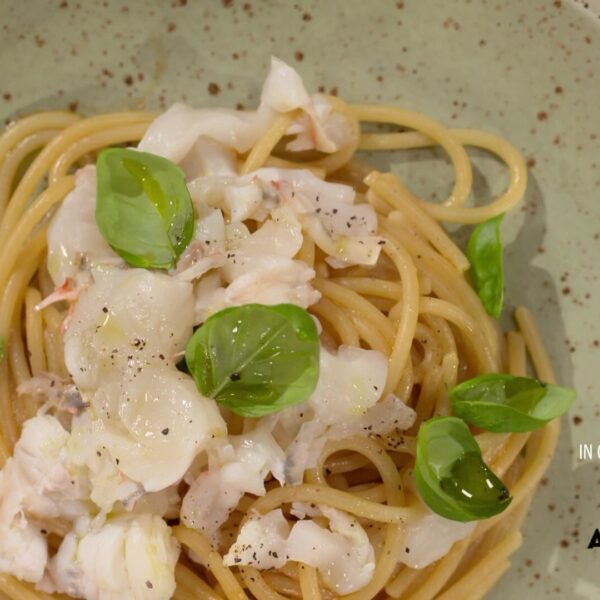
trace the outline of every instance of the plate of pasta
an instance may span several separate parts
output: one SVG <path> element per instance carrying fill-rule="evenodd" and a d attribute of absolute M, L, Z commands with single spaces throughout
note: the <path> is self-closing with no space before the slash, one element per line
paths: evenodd
<path fill-rule="evenodd" d="M 345 74 L 315 85 L 315 73 L 333 75 L 347 63 L 335 50 L 310 62 L 311 44 L 290 53 L 276 33 L 252 69 L 243 50 L 215 59 L 223 35 L 256 21 L 268 33 L 288 15 L 303 32 L 319 35 L 341 3 L 287 7 L 279 14 L 229 2 L 192 7 L 183 2 L 144 15 L 150 24 L 167 22 L 161 35 L 145 37 L 117 93 L 115 70 L 91 58 L 96 93 L 83 92 L 65 75 L 59 93 L 30 102 L 36 88 L 12 79 L 5 93 L 7 121 L 0 146 L 0 592 L 11 599 L 166 600 L 487 599 L 526 592 L 595 598 L 592 571 L 573 574 L 558 553 L 585 548 L 593 531 L 577 512 L 585 503 L 590 472 L 572 470 L 563 458 L 578 441 L 567 422 L 592 435 L 593 414 L 584 407 L 585 363 L 574 380 L 556 338 L 568 327 L 567 356 L 588 346 L 594 353 L 593 293 L 584 291 L 586 251 L 580 272 L 566 267 L 561 251 L 576 256 L 574 247 L 556 245 L 550 231 L 580 226 L 581 236 L 597 239 L 597 209 L 574 193 L 574 215 L 563 214 L 559 198 L 544 199 L 539 180 L 557 181 L 550 159 L 530 138 L 562 148 L 571 132 L 540 131 L 563 111 L 559 98 L 592 83 L 547 69 L 554 90 L 542 93 L 526 138 L 502 125 L 511 102 L 502 103 L 498 123 L 481 108 L 497 106 L 481 91 L 471 100 L 419 100 L 408 79 L 432 81 L 444 71 L 417 60 L 409 73 L 402 62 L 377 71 L 378 48 L 360 59 L 365 92 L 349 91 Z M 370 16 L 355 2 L 335 16 L 352 24 L 339 41 L 359 54 L 362 14 L 370 36 L 414 23 L 436 3 L 380 7 Z M 93 9 L 62 3 L 50 20 L 79 19 L 80 31 L 130 19 L 137 3 Z M 583 31 L 584 46 L 598 45 L 598 31 L 590 16 L 574 7 L 538 6 L 550 23 L 570 22 Z M 204 57 L 195 76 L 205 82 L 202 95 L 188 84 L 171 86 L 185 39 Z M 465 6 L 444 22 L 436 45 L 457 33 L 465 53 L 479 18 Z M 531 247 L 542 262 L 549 253 L 563 303 L 546 292 Z M 92 54 L 123 64 L 123 49 L 73 45 L 72 64 Z M 476 43 L 481 52 L 500 43 L 488 23 Z M 596 143 L 597 117 L 579 151 L 584 158 Z M 548 210 L 547 240 L 541 242 L 539 214 Z M 558 490 L 557 478 L 576 478 L 575 490 Z M 250 82 L 254 93 L 233 102 L 238 87 Z M 191 17 L 202 18 L 204 35 L 194 39 Z M 488 55 L 473 67 L 482 78 L 492 63 Z M 447 101 L 452 114 L 444 121 L 437 106 Z M 570 513 L 578 534 L 566 539 Z M 415 50 L 409 34 L 400 54 Z M 36 36 L 46 45 L 41 15 Z M 19 66 L 1 58 L 8 75 Z M 513 81 L 514 95 L 530 94 Z"/>

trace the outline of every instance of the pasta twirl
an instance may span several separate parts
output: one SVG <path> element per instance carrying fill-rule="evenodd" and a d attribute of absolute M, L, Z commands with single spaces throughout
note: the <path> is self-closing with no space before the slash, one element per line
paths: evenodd
<path fill-rule="evenodd" d="M 0 140 L 0 330 L 5 355 L 0 364 L 0 459 L 8 470 L 34 416 L 61 415 L 63 453 L 77 455 L 67 470 L 82 488 L 61 498 L 72 510 L 30 507 L 26 496 L 21 500 L 47 534 L 44 523 L 53 522 L 60 533 L 43 542 L 49 563 L 41 565 L 44 579 L 35 576 L 0 553 L 2 594 L 15 600 L 50 597 L 50 592 L 102 598 L 103 582 L 88 582 L 84 556 L 76 564 L 77 580 L 64 582 L 62 547 L 69 543 L 86 546 L 86 535 L 105 535 L 90 519 L 104 519 L 125 549 L 142 513 L 164 553 L 161 564 L 172 564 L 176 599 L 273 600 L 285 598 L 370 600 L 383 597 L 414 600 L 482 598 L 509 566 L 509 557 L 521 544 L 520 526 L 532 495 L 553 454 L 559 430 L 558 420 L 533 433 L 483 433 L 475 436 L 495 473 L 511 481 L 512 503 L 504 512 L 470 526 L 446 524 L 447 547 L 429 561 L 418 565 L 411 536 L 420 536 L 419 519 L 429 518 L 415 490 L 412 473 L 419 425 L 434 416 L 452 413 L 446 390 L 482 372 L 525 376 L 527 351 L 539 376 L 551 384 L 555 378 L 529 311 L 517 309 L 518 330 L 500 334 L 468 280 L 469 261 L 444 230 L 442 222 L 477 224 L 515 207 L 524 193 L 528 174 L 521 156 L 507 141 L 482 131 L 447 128 L 422 114 L 397 107 L 346 104 L 340 98 L 307 97 L 287 110 L 263 97 L 260 110 L 249 116 L 235 115 L 239 136 L 232 140 L 216 132 L 215 114 L 207 118 L 179 105 L 178 118 L 191 124 L 174 135 L 175 144 L 197 131 L 185 148 L 157 149 L 156 114 L 122 113 L 85 118 L 61 112 L 40 113 L 13 123 Z M 141 458 L 132 466 L 123 452 L 136 448 L 120 429 L 89 457 L 75 439 L 108 418 L 115 397 L 122 398 L 121 419 L 132 388 L 117 380 L 109 391 L 83 377 L 74 373 L 69 329 L 76 326 L 85 294 L 102 279 L 96 265 L 123 278 L 130 272 L 107 245 L 93 248 L 108 255 L 98 259 L 89 248 L 66 266 L 53 262 L 48 222 L 60 204 L 96 181 L 84 162 L 107 147 L 141 141 L 140 149 L 162 155 L 182 166 L 195 207 L 197 222 L 191 249 L 167 275 L 184 298 L 195 298 L 195 320 L 180 327 L 187 333 L 219 309 L 251 302 L 269 304 L 261 294 L 267 272 L 278 284 L 267 290 L 305 308 L 318 319 L 321 330 L 321 377 L 326 361 L 341 372 L 357 357 L 351 352 L 372 350 L 370 370 L 385 374 L 370 408 L 358 411 L 365 421 L 308 420 L 303 410 L 257 420 L 214 409 L 214 420 L 223 419 L 227 430 L 197 437 L 203 452 L 191 450 L 180 475 L 158 487 Z M 408 150 L 436 145 L 446 150 L 455 168 L 455 184 L 448 201 L 436 205 L 415 197 L 394 174 L 367 170 L 356 154 L 361 150 Z M 484 148 L 506 163 L 511 180 L 505 193 L 485 206 L 467 207 L 472 181 L 468 146 Z M 310 532 L 326 543 L 343 540 L 365 578 L 347 588 L 291 541 Z M 291 558 L 265 571 L 237 548 L 246 526 L 267 519 Z M 228 475 L 236 462 L 222 453 L 239 454 L 244 447 L 266 448 L 256 484 L 235 488 L 242 474 Z M 150 576 L 136 587 L 134 562 L 118 576 L 127 580 L 122 597 L 157 598 L 166 593 Z M 162 385 L 187 387 L 191 378 L 175 371 L 175 359 L 161 354 L 162 365 L 146 396 Z M 361 133 L 362 123 L 388 123 L 404 128 L 398 133 Z M 256 243 L 286 249 L 269 263 L 256 251 Z M 203 506 L 223 511 L 215 528 L 205 527 Z M 210 252 L 214 231 L 224 232 L 225 253 Z M 110 279 L 105 303 L 115 301 L 123 284 Z M 106 415 L 85 420 L 102 394 Z M 159 279 L 145 282 L 146 294 L 163 294 Z M 256 272 L 235 262 L 236 253 L 257 262 Z M 98 379 L 113 377 L 110 365 L 118 351 L 116 345 Z M 172 283 L 165 293 L 169 304 L 178 302 Z M 170 421 L 159 429 L 165 439 L 174 432 Z M 181 360 L 182 348 L 173 341 L 172 354 Z M 339 204 L 320 205 L 331 192 Z M 344 195 L 359 187 L 356 204 Z M 220 494 L 234 494 L 225 510 Z M 10 529 L 10 523 L 0 524 L 0 538 Z M 267 558 L 281 559 L 274 545 Z M 398 414 L 398 425 L 381 424 Z M 35 155 L 20 177 L 20 165 Z M 369 208 L 376 217 L 368 232 Z M 210 436 L 228 440 L 218 447 Z M 316 190 L 309 207 L 307 189 Z M 335 218 L 345 210 L 347 222 Z M 285 236 L 276 228 L 286 222 Z"/>

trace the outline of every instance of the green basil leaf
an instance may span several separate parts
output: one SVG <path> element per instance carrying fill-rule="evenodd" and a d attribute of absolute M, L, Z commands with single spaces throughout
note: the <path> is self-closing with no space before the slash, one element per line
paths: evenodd
<path fill-rule="evenodd" d="M 268 306 L 256 304 L 246 305 L 225 309 L 213 315 L 194 333 L 186 348 L 186 362 L 199 390 L 236 414 L 248 417 L 259 417 L 303 401 L 312 393 L 317 384 L 319 373 L 319 337 L 314 321 L 306 310 L 291 304 Z"/>
<path fill-rule="evenodd" d="M 129 149 L 110 148 L 101 152 L 97 162 L 97 194 L 96 219 L 100 232 L 115 252 L 133 267 L 167 269 L 174 266 L 178 258 L 193 238 L 194 216 L 192 202 L 186 185 L 184 173 L 177 165 L 162 157 Z"/>
<path fill-rule="evenodd" d="M 500 232 L 500 223 L 505 215 L 501 214 L 476 226 L 470 237 L 467 248 L 467 256 L 471 265 L 470 274 L 475 288 L 487 313 L 498 319 L 502 308 L 504 283 L 503 272 L 503 251 Z"/>
<path fill-rule="evenodd" d="M 2 361 L 4 359 L 5 355 L 5 348 L 4 339 L 0 337 L 0 361 Z"/>
<path fill-rule="evenodd" d="M 535 430 L 565 413 L 574 401 L 576 394 L 574 390 L 541 382 L 537 379 L 500 374 L 486 374 L 466 381 L 454 387 L 449 393 L 454 414 L 472 424 L 491 432 L 523 432 Z"/>
<path fill-rule="evenodd" d="M 415 481 L 421 498 L 432 511 L 448 519 L 465 522 L 487 518 L 500 513 L 509 505 L 512 499 L 508 490 L 502 482 L 486 465 L 483 461 L 479 447 L 464 421 L 455 417 L 437 417 L 424 422 L 418 431 L 415 470 Z"/>

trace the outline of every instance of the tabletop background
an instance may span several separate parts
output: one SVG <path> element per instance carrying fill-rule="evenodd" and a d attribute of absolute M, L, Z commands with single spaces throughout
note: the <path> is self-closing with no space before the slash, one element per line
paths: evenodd
<path fill-rule="evenodd" d="M 600 598 L 599 550 L 586 550 L 595 527 L 600 527 L 600 458 L 585 462 L 578 459 L 579 443 L 600 444 L 600 410 L 597 398 L 600 351 L 600 68 L 600 1 L 496 0 L 314 1 L 272 0 L 144 1 L 30 0 L 22 3 L 0 0 L 0 119 L 7 122 L 16 115 L 51 108 L 67 108 L 86 114 L 136 108 L 163 109 L 178 99 L 197 106 L 255 106 L 272 53 L 298 68 L 309 90 L 337 93 L 346 100 L 395 103 L 425 112 L 450 126 L 483 128 L 508 137 L 525 155 L 531 170 L 525 203 L 504 221 L 508 315 L 515 304 L 526 304 L 536 313 L 561 383 L 578 389 L 578 401 L 564 424 L 557 455 L 535 498 L 525 529 L 525 543 L 490 598 Z M 408 155 L 388 154 L 376 158 L 380 165 L 389 165 L 422 197 L 442 199 L 452 187 L 451 168 L 441 153 L 430 151 Z M 501 191 L 507 180 L 501 166 L 484 154 L 475 152 L 475 203 Z"/>

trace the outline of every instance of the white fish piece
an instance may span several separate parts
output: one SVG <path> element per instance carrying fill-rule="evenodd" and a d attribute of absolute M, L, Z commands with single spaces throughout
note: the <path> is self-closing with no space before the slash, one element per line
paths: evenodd
<path fill-rule="evenodd" d="M 326 99 L 318 99 L 319 108 L 313 107 L 313 101 L 307 92 L 297 72 L 281 60 L 273 57 L 271 61 L 271 69 L 264 83 L 259 107 L 255 112 L 223 109 L 193 109 L 181 103 L 175 104 L 153 122 L 139 144 L 140 150 L 157 154 L 178 163 L 184 159 L 201 136 L 209 137 L 240 153 L 248 151 L 266 131 L 278 114 L 286 113 L 296 109 L 304 109 L 310 117 L 310 138 L 320 150 L 331 152 L 337 149 L 337 145 L 326 135 L 341 125 L 339 118 L 322 126 L 320 119 L 329 120 L 322 106 Z M 299 134 L 307 127 L 300 121 L 295 129 Z M 345 140 L 348 124 L 342 133 L 336 133 L 336 140 L 342 135 Z"/>
<path fill-rule="evenodd" d="M 238 178 L 226 177 L 201 177 L 191 182 L 189 187 L 196 206 L 203 203 L 220 208 L 235 222 L 250 218 L 263 221 L 265 211 L 272 215 L 283 208 L 293 214 L 298 223 L 294 226 L 307 231 L 318 246 L 329 255 L 327 262 L 336 269 L 355 264 L 373 266 L 378 261 L 384 239 L 377 235 L 377 215 L 369 204 L 355 204 L 355 191 L 351 186 L 323 181 L 306 169 L 291 169 L 263 168 Z"/>
<path fill-rule="evenodd" d="M 200 136 L 195 143 L 190 151 L 180 165 L 185 174 L 188 181 L 201 176 L 233 176 L 237 174 L 237 160 L 235 152 L 230 148 L 219 142 L 207 136 Z"/>
<path fill-rule="evenodd" d="M 286 553 L 293 560 L 307 564 L 317 568 L 325 584 L 330 589 L 340 595 L 351 593 L 360 589 L 371 581 L 375 567 L 375 557 L 373 548 L 365 531 L 358 521 L 346 513 L 323 505 L 318 505 L 319 510 L 329 521 L 329 529 L 324 529 L 311 520 L 298 521 L 292 528 L 286 547 Z"/>
<path fill-rule="evenodd" d="M 121 376 L 121 369 L 146 369 L 151 363 L 174 364 L 174 357 L 183 351 L 193 332 L 194 312 L 193 288 L 190 283 L 144 269 L 129 269 L 125 270 L 109 267 L 99 267 L 93 270 L 94 283 L 80 295 L 65 333 L 65 361 L 70 374 L 81 392 L 94 391 L 103 383 Z"/>
<path fill-rule="evenodd" d="M 262 570 L 281 567 L 290 560 L 304 563 L 317 568 L 325 584 L 333 591 L 339 594 L 347 594 L 362 588 L 371 580 L 375 566 L 375 557 L 373 548 L 365 531 L 358 521 L 345 513 L 328 507 L 319 505 L 317 510 L 312 513 L 324 516 L 329 520 L 329 528 L 323 528 L 311 520 L 301 520 L 290 526 L 280 509 L 252 517 L 243 525 L 236 541 L 225 556 L 224 561 L 226 565 L 250 565 Z"/>
<path fill-rule="evenodd" d="M 302 112 L 291 126 L 287 130 L 286 134 L 296 134 L 298 138 L 287 144 L 287 149 L 292 151 L 316 149 L 323 152 L 332 153 L 348 143 L 351 135 L 350 127 L 345 117 L 338 113 L 334 113 L 330 101 L 323 95 L 317 94 L 310 96 L 306 90 L 301 78 L 297 72 L 284 62 L 272 56 L 271 63 L 271 70 L 263 88 L 262 99 L 280 113 L 285 113 L 300 107 Z"/>
<path fill-rule="evenodd" d="M 287 541 L 291 528 L 280 508 L 263 515 L 258 515 L 250 517 L 241 528 L 236 540 L 224 557 L 225 566 L 250 565 L 262 570 L 284 567 L 289 558 L 287 554 Z"/>
<path fill-rule="evenodd" d="M 256 180 L 246 177 L 218 176 L 202 176 L 195 179 L 188 184 L 189 191 L 197 211 L 202 211 L 202 205 L 221 209 L 227 216 L 231 222 L 237 223 L 248 219 L 263 220 L 265 215 L 262 209 L 263 193 L 260 183 Z"/>
<path fill-rule="evenodd" d="M 175 589 L 174 569 L 179 555 L 179 546 L 163 519 L 155 515 L 143 514 L 139 515 L 124 515 L 108 518 L 105 523 L 92 522 L 88 519 L 81 519 L 63 541 L 58 552 L 49 562 L 47 579 L 44 586 L 47 591 L 65 593 L 73 597 L 89 600 L 162 600 L 171 597 Z"/>
<path fill-rule="evenodd" d="M 31 521 L 58 518 L 74 519 L 89 512 L 89 488 L 83 474 L 70 467 L 66 460 L 66 445 L 69 435 L 56 418 L 48 415 L 41 415 L 25 421 L 20 439 L 15 446 L 13 457 L 9 458 L 0 474 L 0 571 L 10 573 L 21 579 L 33 582 L 41 581 L 48 556 L 47 543 L 39 525 L 34 525 Z"/>
<path fill-rule="evenodd" d="M 306 402 L 281 412 L 274 434 L 278 441 L 293 439 L 286 447 L 286 480 L 292 485 L 302 482 L 304 471 L 316 466 L 318 458 L 327 440 L 344 438 L 353 435 L 383 435 L 395 429 L 405 430 L 411 426 L 415 418 L 415 412 L 393 395 L 381 399 L 387 377 L 388 361 L 386 356 L 376 351 L 341 345 L 336 354 L 322 346 L 320 353 L 320 376 L 316 389 Z"/>
<path fill-rule="evenodd" d="M 75 175 L 75 187 L 67 196 L 52 218 L 48 231 L 48 271 L 55 285 L 59 286 L 69 279 L 74 279 L 82 269 L 98 264 L 122 264 L 122 259 L 112 250 L 99 231 L 95 218 L 96 200 L 96 167 L 91 165 L 78 170 Z"/>
<path fill-rule="evenodd" d="M 139 150 L 162 156 L 176 163 L 183 161 L 200 136 L 206 136 L 240 153 L 247 152 L 269 127 L 276 115 L 275 111 L 266 104 L 261 104 L 256 112 L 217 108 L 205 109 L 194 109 L 182 103 L 175 103 L 151 124 L 138 146 Z"/>
<path fill-rule="evenodd" d="M 193 281 L 200 278 L 209 271 L 223 266 L 225 262 L 226 230 L 222 211 L 217 208 L 212 208 L 204 204 L 199 203 L 196 211 L 198 215 L 195 225 L 194 238 L 179 258 L 176 268 L 169 273 L 184 281 Z"/>
<path fill-rule="evenodd" d="M 476 522 L 460 522 L 447 519 L 431 512 L 424 505 L 422 509 L 423 515 L 405 526 L 403 544 L 405 551 L 400 553 L 399 560 L 411 568 L 418 569 L 424 568 L 446 555 L 454 543 L 468 537 L 476 527 Z"/>
<path fill-rule="evenodd" d="M 294 214 L 289 208 L 281 206 L 274 209 L 269 217 L 254 233 L 244 236 L 238 235 L 228 243 L 228 252 L 236 254 L 228 259 L 228 269 L 224 270 L 225 276 L 232 280 L 237 274 L 247 272 L 247 267 L 243 260 L 251 261 L 261 257 L 274 255 L 291 259 L 297 254 L 303 244 L 303 237 L 300 223 Z"/>
<path fill-rule="evenodd" d="M 193 333 L 193 297 L 191 284 L 166 275 L 140 269 L 123 270 L 104 268 L 94 270 L 95 283 L 80 296 L 65 335 L 65 357 L 67 366 L 74 380 L 91 405 L 89 411 L 90 423 L 87 430 L 88 445 L 98 452 L 106 451 L 118 469 L 101 464 L 95 466 L 88 457 L 79 458 L 95 473 L 94 501 L 103 506 L 134 493 L 131 483 L 141 484 L 146 492 L 157 491 L 174 483 L 181 478 L 193 460 L 212 436 L 225 435 L 226 428 L 215 402 L 202 396 L 189 376 L 177 370 L 174 364 Z"/>
<path fill-rule="evenodd" d="M 376 404 L 381 397 L 387 379 L 388 360 L 385 355 L 377 351 L 341 345 L 334 354 L 322 346 L 320 354 L 320 374 L 319 381 L 315 390 L 308 400 L 308 404 L 314 411 L 319 420 L 330 425 L 344 423 L 353 418 L 359 417 Z"/>
<path fill-rule="evenodd" d="M 136 368 L 124 371 L 123 379 L 107 383 L 100 387 L 91 400 L 92 430 L 98 446 L 106 449 L 122 473 L 133 481 L 140 483 L 147 492 L 159 491 L 181 479 L 197 454 L 204 450 L 211 439 L 226 435 L 226 427 L 214 400 L 206 398 L 199 393 L 192 378 L 170 366 L 154 366 L 138 372 Z"/>
<path fill-rule="evenodd" d="M 83 514 L 87 514 L 87 504 L 86 500 L 89 496 L 89 486 L 83 474 L 71 465 L 68 456 L 67 446 L 69 439 L 69 434 L 55 417 L 48 415 L 39 415 L 26 421 L 21 436 L 14 449 L 12 461 L 18 465 L 19 479 L 18 484 L 23 493 L 22 502 L 23 508 L 28 515 L 40 518 L 53 518 L 62 517 L 73 519 Z"/>
<path fill-rule="evenodd" d="M 351 139 L 352 133 L 350 126 L 346 118 L 339 113 L 333 111 L 333 107 L 327 97 L 321 94 L 312 94 L 311 102 L 297 118 L 285 133 L 289 135 L 296 135 L 295 139 L 286 145 L 286 149 L 290 151 L 303 151 L 315 149 L 325 152 L 333 152 L 347 145 Z"/>
<path fill-rule="evenodd" d="M 237 260 L 249 266 L 245 273 L 239 275 L 220 293 L 215 293 L 208 311 L 210 314 L 227 307 L 253 303 L 272 305 L 283 303 L 291 303 L 306 308 L 320 299 L 320 293 L 309 284 L 315 278 L 315 272 L 303 262 L 273 255 L 259 256 L 251 256 L 245 259 L 242 253 L 236 253 Z"/>
<path fill-rule="evenodd" d="M 196 206 L 197 217 L 194 235 L 194 240 L 200 242 L 204 245 L 207 252 L 215 251 L 222 252 L 226 249 L 226 227 L 222 211 L 217 208 L 212 208 L 203 203 Z"/>
<path fill-rule="evenodd" d="M 91 411 L 87 411 L 73 419 L 70 437 L 67 446 L 69 461 L 74 465 L 85 470 L 90 483 L 89 499 L 101 510 L 108 514 L 118 502 L 122 502 L 125 508 L 129 509 L 145 492 L 141 484 L 132 480 L 120 471 L 116 462 L 102 442 L 99 436 L 104 430 L 101 420 L 93 421 Z"/>
<path fill-rule="evenodd" d="M 288 207 L 282 206 L 273 210 L 270 217 L 252 235 L 243 223 L 228 224 L 225 228 L 226 234 L 226 260 L 221 270 L 222 282 L 215 277 L 199 284 L 195 287 L 196 307 L 196 323 L 202 322 L 212 314 L 225 308 L 250 303 L 272 305 L 282 303 L 292 303 L 306 308 L 320 299 L 320 294 L 310 284 L 316 273 L 304 263 L 292 259 L 300 249 L 303 239 L 300 225 L 294 213 Z M 230 284 L 223 288 L 223 283 Z"/>
<path fill-rule="evenodd" d="M 256 430 L 247 434 L 229 437 L 229 442 L 211 456 L 208 470 L 201 473 L 191 485 L 183 500 L 181 514 L 182 522 L 188 527 L 198 529 L 218 544 L 217 530 L 227 519 L 244 494 L 248 493 L 258 496 L 265 495 L 265 479 L 270 472 L 283 486 L 285 454 L 273 438 L 269 429 L 269 420 L 260 423 Z"/>
<path fill-rule="evenodd" d="M 206 319 L 226 305 L 224 297 L 225 295 L 225 290 L 220 272 L 212 272 L 204 276 L 196 283 L 194 288 L 195 304 L 195 324 L 203 323 Z"/>

